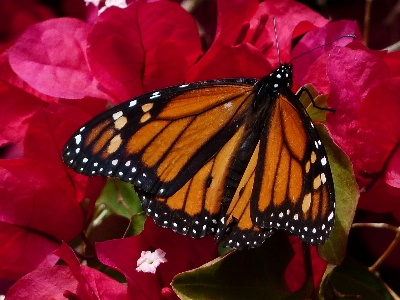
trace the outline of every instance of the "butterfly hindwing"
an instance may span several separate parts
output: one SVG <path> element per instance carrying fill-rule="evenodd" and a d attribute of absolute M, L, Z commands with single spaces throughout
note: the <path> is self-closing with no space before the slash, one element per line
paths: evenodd
<path fill-rule="evenodd" d="M 66 144 L 62 155 L 66 164 L 78 172 L 89 176 L 100 175 L 119 178 L 131 183 L 145 191 L 160 196 L 170 196 L 182 187 L 236 132 L 243 122 L 246 107 L 243 103 L 251 93 L 254 80 L 217 80 L 177 86 L 142 95 L 116 106 L 93 119 L 79 129 Z"/>
<path fill-rule="evenodd" d="M 254 225 L 254 223 L 251 218 L 250 211 L 251 207 L 250 203 L 250 199 L 254 185 L 255 174 L 259 152 L 260 144 L 259 142 L 253 151 L 242 177 L 233 196 L 226 213 L 221 219 L 218 225 L 216 237 L 218 241 L 227 233 L 227 236 L 224 242 L 224 246 L 229 246 L 237 249 L 241 249 L 246 245 L 253 247 L 259 246 L 267 238 L 274 232 L 270 229 L 264 229 Z"/>

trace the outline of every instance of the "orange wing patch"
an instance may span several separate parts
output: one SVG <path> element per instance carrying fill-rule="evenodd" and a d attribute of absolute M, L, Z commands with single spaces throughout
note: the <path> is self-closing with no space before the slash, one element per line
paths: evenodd
<path fill-rule="evenodd" d="M 157 174 L 161 181 L 168 182 L 174 179 L 181 170 L 201 147 L 211 138 L 231 121 L 234 116 L 241 112 L 241 108 L 249 93 L 242 93 L 242 94 L 229 102 L 229 109 L 222 105 L 220 105 L 201 114 L 194 117 L 193 121 L 179 131 L 179 136 L 174 142 L 171 148 L 168 148 L 168 151 L 166 155 L 162 160 L 157 170 Z M 170 137 L 166 136 L 166 140 L 170 141 Z M 149 156 L 152 156 L 149 149 Z M 179 120 L 172 123 L 179 122 Z M 159 150 L 157 147 L 155 151 Z"/>
<path fill-rule="evenodd" d="M 290 202 L 290 207 L 294 207 L 301 199 L 303 188 L 303 171 L 301 165 L 306 152 L 306 145 L 307 138 L 302 121 L 294 106 L 281 95 L 280 95 L 271 114 L 270 124 L 267 136 L 268 136 L 266 148 L 264 155 L 264 173 L 262 177 L 261 190 L 258 203 L 258 210 L 262 213 L 273 203 L 274 207 L 281 207 L 288 199 Z"/>
<path fill-rule="evenodd" d="M 139 129 L 129 140 L 127 144 L 126 151 L 126 155 L 136 154 L 149 144 L 153 137 L 160 133 L 170 122 L 157 120 L 150 123 L 148 123 Z"/>
<path fill-rule="evenodd" d="M 229 226 L 231 223 L 235 223 L 236 227 L 241 231 L 251 230 L 254 226 L 252 221 L 250 217 L 250 199 L 253 187 L 254 181 L 255 171 L 259 150 L 259 143 L 255 149 L 248 164 L 243 176 L 241 180 L 230 204 L 228 210 L 226 214 L 225 226 Z"/>
<path fill-rule="evenodd" d="M 200 90 L 190 90 L 176 97 L 170 102 L 167 105 L 158 116 L 158 118 L 167 119 L 173 119 L 173 120 L 188 116 L 197 115 L 211 108 L 216 107 L 224 103 L 229 103 L 230 98 L 235 102 L 235 100 L 248 96 L 252 91 L 252 86 L 224 85 L 205 88 Z"/>

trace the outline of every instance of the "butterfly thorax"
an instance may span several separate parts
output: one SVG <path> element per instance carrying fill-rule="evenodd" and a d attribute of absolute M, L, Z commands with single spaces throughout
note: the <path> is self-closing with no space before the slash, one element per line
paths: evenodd
<path fill-rule="evenodd" d="M 284 91 L 291 88 L 293 83 L 292 70 L 292 66 L 286 63 L 284 63 L 278 68 L 273 72 L 269 75 L 264 77 L 256 84 L 254 89 L 256 94 L 253 105 L 254 109 L 259 109 L 259 105 L 265 105 L 265 102 L 275 101 L 279 94 Z"/>

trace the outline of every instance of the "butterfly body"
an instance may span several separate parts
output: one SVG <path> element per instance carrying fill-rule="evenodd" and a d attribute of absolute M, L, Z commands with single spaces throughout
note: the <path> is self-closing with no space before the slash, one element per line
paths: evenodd
<path fill-rule="evenodd" d="M 334 195 L 333 182 L 325 150 L 313 124 L 299 100 L 299 96 L 291 92 L 292 78 L 291 67 L 283 63 L 279 68 L 259 81 L 252 79 L 221 79 L 181 85 L 145 94 L 116 106 L 91 120 L 74 134 L 67 143 L 62 155 L 66 164 L 78 172 L 89 176 L 100 175 L 120 178 L 135 185 L 145 212 L 153 218 L 158 225 L 170 228 L 179 233 L 197 238 L 208 235 L 215 235 L 218 241 L 227 234 L 225 244 L 241 250 L 245 245 L 258 246 L 277 229 L 286 229 L 310 244 L 320 244 L 328 238 L 334 223 Z"/>

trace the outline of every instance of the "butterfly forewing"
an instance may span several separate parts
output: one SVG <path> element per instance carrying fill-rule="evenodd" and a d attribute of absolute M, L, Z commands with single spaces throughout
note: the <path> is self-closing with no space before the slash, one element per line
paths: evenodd
<path fill-rule="evenodd" d="M 146 94 L 118 105 L 93 119 L 79 129 L 67 143 L 62 154 L 65 163 L 78 172 L 89 176 L 100 175 L 119 178 L 131 183 L 145 191 L 160 196 L 170 196 L 178 190 L 206 163 L 221 149 L 242 125 L 246 107 L 244 103 L 252 92 L 252 87 L 255 81 L 238 79 L 221 81 L 217 80 L 178 86 Z"/>

